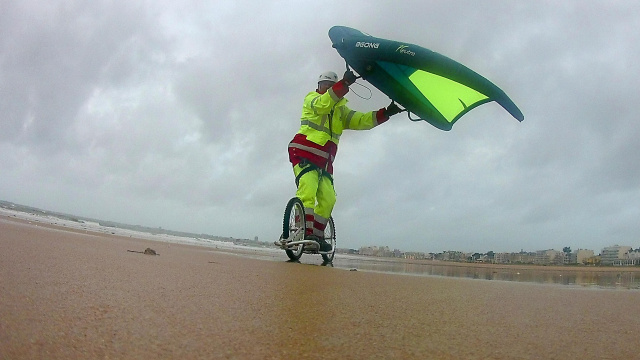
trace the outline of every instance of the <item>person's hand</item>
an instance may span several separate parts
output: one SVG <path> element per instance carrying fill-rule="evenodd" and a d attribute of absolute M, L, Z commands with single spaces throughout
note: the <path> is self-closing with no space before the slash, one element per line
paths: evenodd
<path fill-rule="evenodd" d="M 384 115 L 389 118 L 394 115 L 399 113 L 403 111 L 392 101 L 392 102 L 390 105 L 386 107 L 384 111 Z"/>
<path fill-rule="evenodd" d="M 355 74 L 350 70 L 348 70 L 344 73 L 343 77 L 342 81 L 343 81 L 345 85 L 349 86 L 355 82 L 357 78 Z"/>

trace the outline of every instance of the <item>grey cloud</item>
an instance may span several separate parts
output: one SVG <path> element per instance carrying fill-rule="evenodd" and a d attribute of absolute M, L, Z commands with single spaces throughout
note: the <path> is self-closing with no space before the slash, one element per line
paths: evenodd
<path fill-rule="evenodd" d="M 598 248 L 617 242 L 636 246 L 640 167 L 636 160 L 640 127 L 635 112 L 640 30 L 637 25 L 638 4 L 625 1 L 585 7 L 580 1 L 529 3 L 452 1 L 439 3 L 380 1 L 375 8 L 364 2 L 335 3 L 267 2 L 258 8 L 250 1 L 186 2 L 156 2 L 153 6 L 109 1 L 84 3 L 11 1 L 0 4 L 0 109 L 0 152 L 0 199 L 115 220 L 238 237 L 277 236 L 283 204 L 296 192 L 285 147 L 297 129 L 303 95 L 314 89 L 317 73 L 330 69 L 342 73 L 345 63 L 331 47 L 326 31 L 333 25 L 349 25 L 377 36 L 419 44 L 462 62 L 502 87 L 523 110 L 526 120 L 520 124 L 495 103 L 484 105 L 464 116 L 450 132 L 442 132 L 423 122 L 410 122 L 400 115 L 373 131 L 344 134 L 336 164 L 337 205 L 334 213 L 341 246 L 387 245 L 409 250 L 436 251 L 455 249 L 474 251 L 531 250 L 565 246 Z M 354 110 L 370 111 L 387 105 L 389 100 L 374 89 L 370 100 L 365 88 L 357 87 L 347 96 Z"/>

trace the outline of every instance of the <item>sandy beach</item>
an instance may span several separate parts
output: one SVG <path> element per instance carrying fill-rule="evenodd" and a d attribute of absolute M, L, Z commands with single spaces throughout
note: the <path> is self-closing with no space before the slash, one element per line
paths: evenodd
<path fill-rule="evenodd" d="M 67 228 L 0 216 L 0 359 L 327 359 L 640 359 L 637 341 L 640 336 L 640 291 L 629 290 L 586 289 L 526 283 L 375 273 L 287 262 L 284 253 L 281 261 L 266 261 L 239 256 L 209 248 L 161 242 Z M 154 249 L 160 256 L 140 254 L 148 247 Z"/>

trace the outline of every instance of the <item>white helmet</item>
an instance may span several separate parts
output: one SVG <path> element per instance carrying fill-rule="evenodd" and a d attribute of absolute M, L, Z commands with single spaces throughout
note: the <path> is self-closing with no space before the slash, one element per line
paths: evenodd
<path fill-rule="evenodd" d="M 318 81 L 318 83 L 322 81 L 331 81 L 331 82 L 335 83 L 338 81 L 338 77 L 336 73 L 331 71 L 326 71 L 328 72 L 324 72 L 319 76 Z"/>

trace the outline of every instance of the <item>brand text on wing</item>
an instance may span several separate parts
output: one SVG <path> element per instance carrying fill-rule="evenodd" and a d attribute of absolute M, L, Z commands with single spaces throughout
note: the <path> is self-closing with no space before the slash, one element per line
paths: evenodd
<path fill-rule="evenodd" d="M 367 48 L 371 48 L 375 49 L 379 48 L 380 43 L 364 42 L 356 42 L 355 47 Z"/>
<path fill-rule="evenodd" d="M 415 56 L 415 52 L 412 51 L 407 48 L 410 48 L 406 45 L 402 45 L 398 47 L 396 51 L 400 53 L 405 54 L 412 56 Z"/>

